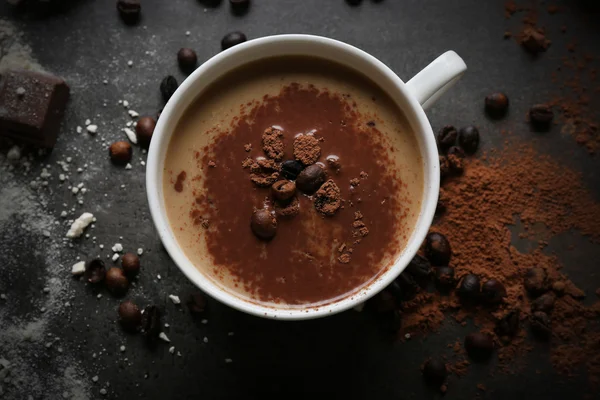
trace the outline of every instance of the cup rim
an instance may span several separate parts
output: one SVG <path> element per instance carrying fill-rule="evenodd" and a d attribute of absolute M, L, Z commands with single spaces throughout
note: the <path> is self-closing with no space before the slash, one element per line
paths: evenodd
<path fill-rule="evenodd" d="M 264 37 L 248 41 L 221 52 L 206 61 L 184 80 L 163 109 L 154 132 L 148 153 L 146 173 L 146 188 L 151 216 L 160 238 L 171 259 L 189 280 L 208 295 L 233 308 L 255 316 L 284 320 L 300 320 L 317 318 L 338 313 L 354 307 L 364 302 L 387 286 L 401 273 L 416 254 L 431 225 L 437 203 L 440 182 L 438 153 L 434 135 L 428 119 L 422 107 L 406 87 L 404 82 L 385 64 L 365 51 L 346 43 L 330 38 L 304 34 L 283 34 Z M 385 78 L 393 83 L 393 88 L 385 88 L 385 92 L 396 91 L 410 107 L 397 106 L 406 114 L 412 112 L 418 125 L 417 129 L 412 125 L 416 135 L 421 136 L 422 144 L 420 149 L 424 167 L 424 186 L 419 217 L 407 244 L 393 264 L 358 291 L 327 304 L 305 308 L 279 308 L 263 305 L 246 300 L 222 289 L 203 273 L 189 260 L 173 235 L 163 202 L 162 194 L 164 158 L 159 155 L 162 146 L 168 147 L 174 129 L 178 121 L 171 121 L 172 115 L 178 107 L 187 108 L 189 104 L 181 105 L 182 99 L 206 73 L 219 64 L 238 53 L 251 51 L 257 47 L 274 45 L 282 42 L 312 44 L 334 47 L 354 58 L 361 59 L 377 69 Z M 197 98 L 199 92 L 192 97 Z M 238 67 L 245 64 L 240 62 Z"/>

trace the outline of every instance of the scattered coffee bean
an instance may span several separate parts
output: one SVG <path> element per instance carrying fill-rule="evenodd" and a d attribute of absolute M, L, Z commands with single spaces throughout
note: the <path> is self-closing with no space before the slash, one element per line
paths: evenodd
<path fill-rule="evenodd" d="M 435 268 L 435 282 L 438 288 L 443 290 L 447 290 L 455 287 L 456 283 L 455 276 L 455 272 L 454 268 L 447 266 L 443 266 Z"/>
<path fill-rule="evenodd" d="M 466 153 L 471 154 L 475 153 L 479 145 L 480 137 L 478 129 L 474 126 L 467 126 L 460 129 L 458 135 L 458 142 L 461 147 Z"/>
<path fill-rule="evenodd" d="M 540 311 L 545 313 L 549 315 L 554 307 L 555 302 L 556 298 L 555 293 L 549 292 L 540 296 L 531 303 L 531 308 L 532 312 Z"/>
<path fill-rule="evenodd" d="M 345 2 L 351 6 L 356 6 L 361 4 L 362 2 L 362 0 L 346 0 L 347 1 Z"/>
<path fill-rule="evenodd" d="M 124 141 L 118 141 L 114 143 L 109 147 L 109 154 L 111 159 L 113 163 L 122 165 L 126 164 L 131 161 L 132 155 L 132 147 L 128 142 Z"/>
<path fill-rule="evenodd" d="M 129 286 L 129 282 L 122 269 L 114 267 L 109 269 L 106 273 L 105 279 L 107 288 L 112 294 L 116 296 L 120 296 L 124 295 L 127 291 Z"/>
<path fill-rule="evenodd" d="M 417 279 L 424 280 L 430 278 L 433 272 L 431 265 L 429 261 L 423 257 L 417 254 L 411 261 L 406 268 L 406 272 L 407 272 Z"/>
<path fill-rule="evenodd" d="M 277 221 L 275 217 L 269 210 L 263 209 L 259 209 L 254 212 L 251 219 L 251 228 L 253 232 L 257 237 L 261 239 L 268 240 L 272 239 L 275 235 L 277 231 Z"/>
<path fill-rule="evenodd" d="M 223 50 L 225 50 L 242 43 L 246 41 L 247 39 L 245 34 L 241 32 L 237 31 L 236 31 L 228 33 L 224 36 L 221 42 L 222 51 Z"/>
<path fill-rule="evenodd" d="M 281 180 L 276 182 L 272 185 L 271 190 L 272 194 L 275 199 L 280 201 L 285 202 L 289 200 L 294 196 L 296 191 L 296 187 L 295 183 L 290 181 L 285 180 Z"/>
<path fill-rule="evenodd" d="M 147 306 L 142 314 L 141 328 L 143 333 L 147 339 L 152 340 L 157 338 L 162 329 L 161 319 L 161 315 L 160 311 L 157 306 Z"/>
<path fill-rule="evenodd" d="M 160 91 L 165 102 L 169 102 L 168 101 L 178 88 L 178 83 L 176 79 L 172 76 L 168 75 L 161 81 L 160 86 Z"/>
<path fill-rule="evenodd" d="M 519 309 L 509 311 L 504 317 L 497 321 L 495 330 L 496 334 L 500 337 L 512 337 L 516 335 L 519 330 L 520 318 L 520 313 Z"/>
<path fill-rule="evenodd" d="M 141 4 L 140 0 L 117 0 L 117 9 L 120 15 L 124 22 L 128 24 L 132 24 L 138 21 L 141 13 Z"/>
<path fill-rule="evenodd" d="M 305 168 L 302 163 L 296 160 L 287 160 L 282 163 L 281 168 L 281 173 L 283 177 L 289 180 L 296 180 L 301 171 Z"/>
<path fill-rule="evenodd" d="M 494 344 L 492 339 L 490 335 L 483 333 L 479 332 L 475 332 L 466 336 L 464 344 L 466 350 L 469 357 L 476 361 L 483 361 L 489 358 L 492 354 L 494 348 Z"/>
<path fill-rule="evenodd" d="M 549 338 L 551 334 L 552 330 L 552 326 L 551 321 L 548 315 L 544 312 L 538 311 L 539 312 L 534 312 L 530 318 L 530 323 L 532 332 L 539 338 L 545 340 Z"/>
<path fill-rule="evenodd" d="M 250 0 L 229 0 L 231 7 L 232 12 L 235 14 L 241 14 L 245 13 L 248 9 L 250 4 Z"/>
<path fill-rule="evenodd" d="M 498 118 L 502 117 L 506 114 L 508 110 L 509 102 L 508 97 L 503 93 L 497 92 L 486 96 L 485 101 L 485 109 L 489 116 L 494 118 Z"/>
<path fill-rule="evenodd" d="M 297 177 L 296 182 L 296 186 L 298 189 L 306 194 L 312 194 L 316 192 L 325 182 L 327 178 L 327 175 L 324 169 L 318 164 L 314 164 L 307 167 L 300 172 Z"/>
<path fill-rule="evenodd" d="M 448 149 L 447 154 L 447 155 L 450 160 L 450 156 L 456 156 L 457 158 L 464 159 L 465 157 L 465 152 L 461 147 L 457 146 L 452 146 Z"/>
<path fill-rule="evenodd" d="M 448 373 L 445 362 L 441 359 L 437 358 L 433 358 L 426 362 L 423 368 L 423 374 L 424 378 L 428 384 L 438 387 L 443 384 L 446 379 Z"/>
<path fill-rule="evenodd" d="M 194 314 L 201 314 L 205 311 L 207 306 L 207 302 L 206 297 L 201 293 L 197 292 L 189 295 L 186 304 L 190 312 Z"/>
<path fill-rule="evenodd" d="M 125 274 L 131 277 L 137 275 L 140 269 L 140 261 L 139 257 L 135 254 L 131 253 L 127 253 L 121 258 L 122 266 L 123 270 Z"/>
<path fill-rule="evenodd" d="M 413 276 L 407 272 L 403 272 L 395 281 L 398 285 L 400 289 L 400 300 L 409 301 L 413 299 L 419 291 L 420 287 Z"/>
<path fill-rule="evenodd" d="M 182 48 L 178 51 L 177 56 L 178 64 L 182 70 L 187 72 L 192 71 L 196 68 L 197 64 L 197 56 L 196 52 L 192 49 L 188 48 Z"/>
<path fill-rule="evenodd" d="M 448 156 L 442 155 L 439 156 L 440 172 L 440 179 L 442 180 L 449 176 L 450 176 L 451 172 L 450 164 L 447 157 Z"/>
<path fill-rule="evenodd" d="M 553 120 L 554 114 L 552 110 L 549 106 L 543 104 L 539 104 L 531 107 L 529 111 L 529 118 L 530 122 L 534 129 L 539 130 L 548 130 Z"/>
<path fill-rule="evenodd" d="M 530 295 L 536 297 L 548 291 L 550 286 L 547 280 L 547 276 L 546 272 L 543 268 L 535 267 L 528 270 L 526 274 L 524 285 L 526 289 Z"/>
<path fill-rule="evenodd" d="M 148 149 L 156 126 L 156 122 L 153 117 L 148 116 L 144 116 L 139 119 L 135 126 L 136 136 L 141 147 Z"/>
<path fill-rule="evenodd" d="M 426 236 L 425 247 L 425 255 L 431 263 L 431 264 L 435 266 L 439 266 L 448 265 L 451 257 L 451 248 L 449 242 L 443 234 L 436 232 L 431 232 Z"/>
<path fill-rule="evenodd" d="M 543 33 L 536 29 L 531 27 L 524 30 L 523 34 L 521 36 L 521 43 L 524 48 L 529 52 L 533 54 L 537 54 L 546 50 L 549 46 L 550 42 Z"/>
<path fill-rule="evenodd" d="M 99 259 L 95 259 L 87 263 L 85 274 L 85 278 L 88 282 L 92 284 L 96 284 L 101 282 L 105 280 L 106 272 L 105 265 L 103 261 Z"/>
<path fill-rule="evenodd" d="M 505 287 L 502 283 L 495 279 L 490 279 L 484 283 L 481 290 L 482 298 L 485 301 L 490 304 L 500 304 L 507 295 Z"/>
<path fill-rule="evenodd" d="M 382 314 L 391 312 L 396 309 L 397 309 L 398 305 L 396 302 L 396 297 L 392 294 L 390 290 L 385 289 L 373 297 L 368 301 L 368 305 L 374 312 L 378 314 Z"/>
<path fill-rule="evenodd" d="M 141 324 L 142 315 L 137 305 L 130 301 L 125 301 L 120 304 L 118 309 L 118 313 L 120 318 L 119 322 L 125 330 L 132 332 L 136 332 L 140 328 Z"/>
<path fill-rule="evenodd" d="M 564 293 L 566 286 L 564 282 L 562 281 L 557 281 L 552 284 L 552 289 L 558 296 L 562 296 Z"/>
<path fill-rule="evenodd" d="M 456 127 L 449 125 L 442 127 L 438 133 L 437 140 L 439 148 L 443 150 L 446 150 L 455 144 L 458 134 Z"/>
<path fill-rule="evenodd" d="M 458 288 L 458 293 L 461 299 L 468 300 L 478 300 L 481 294 L 481 289 L 480 280 L 478 276 L 474 274 L 466 274 L 461 281 Z"/>

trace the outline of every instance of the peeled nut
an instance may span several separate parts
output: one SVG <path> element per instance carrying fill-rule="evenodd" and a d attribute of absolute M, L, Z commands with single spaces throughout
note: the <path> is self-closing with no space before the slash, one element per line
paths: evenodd
<path fill-rule="evenodd" d="M 139 272 L 140 268 L 140 261 L 138 256 L 132 253 L 126 253 L 121 259 L 123 271 L 124 271 L 126 275 L 133 276 Z"/>
<path fill-rule="evenodd" d="M 254 212 L 251 218 L 251 228 L 253 232 L 257 237 L 261 239 L 268 240 L 272 239 L 275 235 L 277 231 L 277 221 L 275 216 L 269 211 L 265 209 L 259 209 Z"/>
<path fill-rule="evenodd" d="M 124 301 L 119 305 L 118 311 L 120 319 L 119 321 L 123 328 L 128 331 L 133 332 L 137 331 L 140 327 L 141 323 L 142 315 L 137 305 L 130 301 Z"/>
<path fill-rule="evenodd" d="M 108 289 L 113 295 L 117 296 L 121 296 L 127 292 L 129 286 L 129 282 L 127 278 L 121 269 L 114 267 L 109 269 L 106 273 L 106 285 Z"/>
<path fill-rule="evenodd" d="M 293 182 L 285 180 L 281 180 L 276 182 L 272 185 L 271 190 L 273 197 L 277 200 L 282 201 L 286 201 L 290 199 L 295 195 L 296 189 L 296 184 Z"/>
<path fill-rule="evenodd" d="M 132 149 L 131 145 L 127 142 L 123 141 L 119 141 L 112 144 L 109 148 L 109 154 L 112 161 L 117 164 L 125 164 L 131 161 L 132 155 Z"/>
<path fill-rule="evenodd" d="M 149 116 L 144 116 L 139 119 L 135 127 L 136 135 L 139 143 L 141 147 L 148 148 L 156 125 L 155 119 Z"/>

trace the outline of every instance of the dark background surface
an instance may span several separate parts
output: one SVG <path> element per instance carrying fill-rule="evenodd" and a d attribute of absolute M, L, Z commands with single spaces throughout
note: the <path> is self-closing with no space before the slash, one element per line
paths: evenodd
<path fill-rule="evenodd" d="M 483 151 L 503 146 L 502 128 L 526 139 L 534 136 L 524 121 L 527 108 L 557 93 L 557 86 L 550 82 L 550 75 L 568 53 L 566 45 L 575 39 L 580 50 L 600 56 L 599 12 L 592 2 L 556 1 L 566 9 L 553 16 L 540 7 L 540 25 L 545 27 L 553 43 L 548 52 L 534 59 L 512 40 L 503 40 L 503 31 L 519 29 L 521 17 L 505 19 L 503 1 L 459 0 L 386 0 L 380 3 L 365 0 L 360 7 L 350 7 L 342 0 L 255 0 L 246 16 L 234 16 L 227 1 L 210 8 L 194 0 L 144 0 L 141 24 L 132 27 L 122 24 L 112 1 L 80 1 L 67 5 L 63 11 L 42 17 L 0 3 L 0 14 L 18 26 L 41 66 L 65 78 L 73 92 L 58 144 L 50 155 L 35 162 L 33 169 L 71 155 L 74 164 L 95 163 L 79 180 L 92 189 L 81 207 L 55 177 L 50 181 L 48 212 L 58 216 L 66 201 L 80 212 L 91 211 L 99 218 L 93 233 L 98 242 L 83 238 L 61 252 L 71 305 L 68 310 L 55 310 L 48 329 L 60 338 L 65 352 L 80 366 L 91 398 L 100 398 L 99 388 L 108 388 L 107 398 L 191 399 L 257 398 L 274 395 L 284 398 L 359 398 L 390 399 L 435 398 L 441 395 L 423 385 L 419 366 L 431 355 L 454 355 L 447 345 L 463 338 L 469 327 L 462 327 L 448 318 L 438 333 L 401 343 L 392 339 L 369 313 L 350 311 L 325 319 L 291 324 L 249 317 L 211 300 L 206 317 L 194 318 L 185 307 L 173 305 L 167 295 L 176 294 L 183 298 L 195 290 L 165 253 L 151 223 L 145 195 L 144 172 L 138 161 L 147 157 L 136 148 L 131 172 L 109 164 L 104 143 L 126 138 L 120 130 L 129 119 L 117 101 L 125 98 L 140 115 L 154 115 L 163 105 L 158 89 L 159 81 L 169 73 L 182 80 L 184 76 L 177 68 L 176 53 L 180 47 L 193 47 L 202 63 L 220 50 L 221 37 L 230 30 L 242 30 L 250 38 L 282 33 L 310 33 L 342 40 L 369 52 L 392 68 L 405 81 L 444 51 L 452 49 L 462 56 L 470 69 L 460 82 L 428 112 L 434 131 L 446 124 L 480 126 Z M 141 337 L 123 334 L 116 323 L 118 300 L 106 295 L 99 301 L 83 283 L 69 278 L 69 269 L 75 257 L 106 256 L 115 242 L 122 242 L 127 251 L 144 247 L 143 271 L 128 296 L 142 305 L 157 304 L 163 309 L 171 344 L 162 343 L 154 350 L 147 349 Z M 473 365 L 464 378 L 450 377 L 446 399 L 489 398 L 580 398 L 595 391 L 588 387 L 584 370 L 570 380 L 552 371 L 547 345 L 535 344 L 532 352 L 523 356 L 528 367 L 517 374 L 502 374 L 495 370 L 495 360 L 486 365 Z M 0 268 L 15 270 L 16 264 L 21 273 L 0 272 L 0 291 L 17 300 L 6 305 L 10 317 L 19 318 L 36 313 L 44 284 L 45 258 L 26 256 L 39 239 L 18 229 L 0 240 L 17 244 L 15 252 L 0 254 Z M 600 285 L 600 277 L 594 273 L 600 251 L 574 234 L 551 242 L 545 251 L 557 253 L 571 279 L 591 296 Z M 556 126 L 535 146 L 583 173 L 585 181 L 600 199 L 598 161 Z M 484 95 L 497 90 L 505 91 L 511 99 L 511 115 L 502 121 L 488 121 L 482 112 Z M 40 375 L 50 378 L 59 373 L 57 354 L 41 349 L 33 362 Z M 87 117 L 100 126 L 97 137 L 75 133 Z M 4 387 L 5 398 L 26 399 L 29 394 L 24 387 Z M 566 253 L 565 248 L 572 243 L 580 244 L 577 251 Z M 168 352 L 170 344 L 182 353 L 179 357 Z M 56 398 L 49 392 L 42 396 L 32 392 L 35 398 Z M 477 390 L 477 383 L 485 383 L 487 391 Z M 93 385 L 89 379 L 98 374 L 99 382 Z M 523 250 L 529 244 L 520 242 L 515 244 Z M 566 34 L 559 32 L 562 25 L 569 27 Z M 118 352 L 121 344 L 127 347 L 126 353 Z M 107 246 L 99 253 L 97 243 Z"/>

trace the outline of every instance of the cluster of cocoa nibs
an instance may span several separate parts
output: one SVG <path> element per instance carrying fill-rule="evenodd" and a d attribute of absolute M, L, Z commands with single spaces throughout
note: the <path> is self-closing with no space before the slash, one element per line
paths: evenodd
<path fill-rule="evenodd" d="M 268 127 L 262 135 L 262 148 L 266 157 L 260 157 L 256 159 L 248 158 L 242 162 L 242 167 L 250 170 L 250 179 L 258 188 L 270 188 L 273 206 L 268 208 L 255 209 L 251 219 L 251 229 L 258 238 L 265 240 L 269 240 L 276 236 L 278 219 L 292 218 L 300 213 L 300 203 L 298 197 L 300 193 L 312 199 L 315 209 L 324 216 L 333 216 L 342 205 L 341 193 L 339 188 L 333 180 L 329 179 L 324 165 L 318 162 L 321 155 L 321 150 L 318 139 L 312 134 L 302 134 L 295 137 L 293 145 L 293 159 L 284 160 L 283 130 L 273 127 Z"/>

